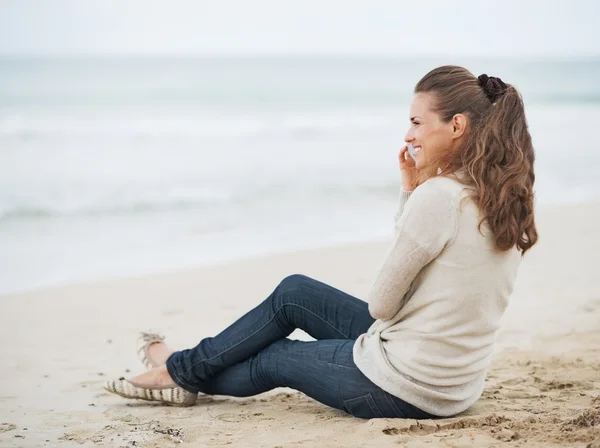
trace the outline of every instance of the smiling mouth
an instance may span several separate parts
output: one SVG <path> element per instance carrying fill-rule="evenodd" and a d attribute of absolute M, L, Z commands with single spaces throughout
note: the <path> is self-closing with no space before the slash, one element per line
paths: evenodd
<path fill-rule="evenodd" d="M 419 152 L 420 152 L 421 148 L 420 144 L 419 146 L 413 146 L 414 152 L 415 154 Z"/>

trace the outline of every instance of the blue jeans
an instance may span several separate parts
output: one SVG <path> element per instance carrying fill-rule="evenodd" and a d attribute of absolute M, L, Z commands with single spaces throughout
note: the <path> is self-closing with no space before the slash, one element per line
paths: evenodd
<path fill-rule="evenodd" d="M 434 417 L 397 397 L 387 393 L 364 376 L 354 363 L 352 349 L 356 338 L 367 331 L 375 319 L 370 316 L 367 303 L 328 285 L 303 275 L 292 275 L 285 278 L 266 299 L 216 336 L 204 338 L 195 348 L 174 352 L 166 363 L 170 376 L 181 387 L 189 392 L 243 397 L 252 396 L 279 387 L 293 388 L 324 404 L 360 418 L 430 418 Z M 302 341 L 285 338 L 299 327 L 317 341 Z"/>

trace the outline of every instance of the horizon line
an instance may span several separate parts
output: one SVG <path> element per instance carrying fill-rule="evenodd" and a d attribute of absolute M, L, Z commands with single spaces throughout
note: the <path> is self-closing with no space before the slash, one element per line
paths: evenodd
<path fill-rule="evenodd" d="M 55 59 L 88 58 L 92 59 L 115 58 L 171 58 L 175 59 L 190 58 L 245 58 L 249 59 L 262 58 L 336 58 L 350 59 L 354 58 L 369 59 L 400 59 L 404 58 L 415 59 L 455 58 L 492 59 L 514 60 L 531 59 L 531 58 L 548 60 L 555 59 L 591 59 L 600 58 L 600 53 L 586 52 L 572 53 L 525 53 L 516 55 L 506 53 L 496 54 L 470 53 L 459 54 L 439 53 L 393 53 L 385 52 L 377 53 L 321 52 L 225 52 L 218 53 L 214 52 L 183 53 L 121 52 L 61 53 L 57 52 L 51 53 L 16 53 L 10 52 L 4 53 L 0 52 L 0 59 Z"/>

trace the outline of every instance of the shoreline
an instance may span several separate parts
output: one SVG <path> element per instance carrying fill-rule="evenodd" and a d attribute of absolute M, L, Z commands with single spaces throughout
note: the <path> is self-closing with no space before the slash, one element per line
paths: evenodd
<path fill-rule="evenodd" d="M 311 253 L 339 249 L 347 247 L 360 247 L 368 245 L 386 246 L 391 240 L 392 227 L 390 227 L 390 238 L 386 240 L 378 237 L 353 241 L 327 244 L 318 244 L 298 249 L 285 249 L 239 255 L 229 258 L 192 264 L 187 266 L 152 270 L 139 273 L 124 273 L 120 275 L 112 275 L 95 277 L 35 286 L 29 288 L 10 291 L 0 291 L 0 301 L 6 298 L 27 294 L 40 293 L 57 289 L 64 289 L 72 287 L 89 286 L 115 281 L 140 280 L 157 276 L 167 276 L 181 274 L 191 271 L 223 267 L 258 260 L 291 256 L 306 253 L 307 257 Z"/>
<path fill-rule="evenodd" d="M 487 446 L 509 441 L 518 446 L 539 447 L 600 445 L 600 328 L 600 284 L 595 282 L 600 241 L 597 231 L 600 203 L 538 209 L 537 214 L 540 242 L 524 257 L 498 339 L 483 396 L 470 410 L 454 418 L 431 421 L 396 419 L 360 420 L 325 406 L 291 389 L 281 388 L 253 397 L 204 396 L 193 408 L 180 409 L 123 400 L 102 391 L 104 379 L 132 375 L 143 370 L 134 349 L 138 330 L 159 329 L 175 348 L 192 347 L 200 338 L 214 335 L 267 296 L 286 275 L 300 272 L 364 299 L 390 241 L 349 244 L 245 259 L 233 262 L 158 274 L 78 283 L 0 296 L 0 346 L 4 361 L 0 366 L 0 374 L 5 381 L 0 386 L 0 445 L 17 447 L 60 446 L 134 446 L 155 447 L 180 445 L 199 446 L 318 446 L 323 439 L 336 446 L 376 447 L 399 443 L 408 446 Z M 305 333 L 296 331 L 290 337 L 305 338 Z"/>
<path fill-rule="evenodd" d="M 4 291 L 0 290 L 0 301 L 7 297 L 46 291 L 74 286 L 91 285 L 114 281 L 148 278 L 156 276 L 171 275 L 202 269 L 224 267 L 229 265 L 268 258 L 299 254 L 306 252 L 310 253 L 337 249 L 350 246 L 359 247 L 367 245 L 374 245 L 385 246 L 391 242 L 393 227 L 392 221 L 390 217 L 389 238 L 385 238 L 374 236 L 370 238 L 350 238 L 341 242 L 304 244 L 302 248 L 291 248 L 269 249 L 262 251 L 243 252 L 239 255 L 233 255 L 223 258 L 209 259 L 205 261 L 169 268 L 152 268 L 139 272 L 124 272 L 120 274 L 100 274 L 73 280 L 61 281 L 53 283 L 44 283 L 34 286 L 17 288 Z M 594 200 L 588 200 L 580 202 L 548 204 L 537 205 L 536 218 L 541 215 L 543 220 L 546 215 L 556 215 L 562 212 L 568 213 L 570 209 L 576 211 L 583 209 L 592 208 L 600 210 L 600 197 Z"/>

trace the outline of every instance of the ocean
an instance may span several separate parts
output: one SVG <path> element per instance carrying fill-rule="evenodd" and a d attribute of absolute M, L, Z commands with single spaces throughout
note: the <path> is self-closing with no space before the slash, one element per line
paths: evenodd
<path fill-rule="evenodd" d="M 475 74 L 487 73 L 517 86 L 523 95 L 536 151 L 537 204 L 576 203 L 600 199 L 600 59 L 509 59 L 342 57 L 281 57 L 127 58 L 0 58 L 0 294 L 66 283 L 171 270 L 264 254 L 334 244 L 391 238 L 400 179 L 397 156 L 408 126 L 408 109 L 415 83 L 430 69 L 448 63 L 465 66 Z"/>

